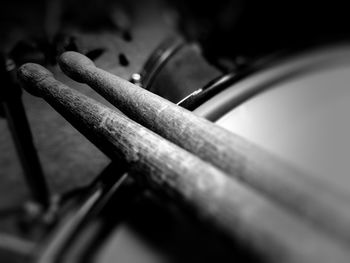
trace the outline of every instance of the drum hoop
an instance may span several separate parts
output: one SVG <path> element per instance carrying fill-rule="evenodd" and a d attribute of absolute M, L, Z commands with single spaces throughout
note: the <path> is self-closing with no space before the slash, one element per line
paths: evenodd
<path fill-rule="evenodd" d="M 252 70 L 242 76 L 236 76 L 232 73 L 228 76 L 227 80 L 216 87 L 212 85 L 211 89 L 216 89 L 206 93 L 197 91 L 193 95 L 191 94 L 179 103 L 180 106 L 187 104 L 186 100 L 198 101 L 196 103 L 192 102 L 191 108 L 195 113 L 212 121 L 216 121 L 229 111 L 256 95 L 267 90 L 276 84 L 295 77 L 304 75 L 337 65 L 350 62 L 350 45 L 338 45 L 340 44 L 326 47 L 321 47 L 311 50 L 305 51 L 285 57 L 267 65 L 265 69 Z"/>
<path fill-rule="evenodd" d="M 146 89 L 150 90 L 153 84 L 154 79 L 157 74 L 163 67 L 171 57 L 175 55 L 185 44 L 185 41 L 181 38 L 177 36 L 173 36 L 175 37 L 170 37 L 166 39 L 159 45 L 146 62 L 141 72 L 141 86 Z"/>

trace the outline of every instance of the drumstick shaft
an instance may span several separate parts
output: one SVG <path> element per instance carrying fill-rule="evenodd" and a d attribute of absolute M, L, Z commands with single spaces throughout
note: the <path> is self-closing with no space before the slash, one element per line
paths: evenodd
<path fill-rule="evenodd" d="M 300 214 L 334 234 L 350 242 L 350 232 L 348 227 L 350 223 L 350 195 L 335 191 L 330 185 L 315 178 L 304 174 L 236 135 L 202 118 L 197 117 L 192 113 L 162 98 L 105 71 L 96 67 L 93 62 L 81 54 L 74 52 L 66 52 L 61 56 L 60 65 L 63 71 L 75 80 L 89 85 L 115 106 L 131 118 L 167 139 L 218 167 L 232 176 L 240 180 L 274 200 Z"/>
<path fill-rule="evenodd" d="M 19 69 L 19 77 L 26 88 L 33 93 L 42 97 L 80 131 L 98 147 L 112 158 L 121 158 L 131 165 L 132 171 L 139 175 L 137 179 L 142 180 L 155 190 L 166 194 L 182 204 L 186 204 L 194 211 L 210 222 L 228 236 L 250 246 L 273 262 L 347 262 L 349 255 L 344 244 L 320 231 L 315 230 L 299 218 L 267 200 L 249 188 L 244 187 L 233 179 L 228 177 L 220 170 L 131 120 L 125 116 L 69 88 L 53 78 L 52 74 L 44 68 L 35 64 L 26 64 Z"/>

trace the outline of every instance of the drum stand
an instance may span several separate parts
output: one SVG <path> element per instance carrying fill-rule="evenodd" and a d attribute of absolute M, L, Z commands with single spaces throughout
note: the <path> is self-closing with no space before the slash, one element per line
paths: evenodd
<path fill-rule="evenodd" d="M 3 86 L 0 91 L 0 98 L 4 111 L 17 151 L 23 170 L 25 179 L 30 191 L 32 198 L 36 203 L 45 208 L 49 205 L 49 193 L 47 184 L 43 172 L 38 155 L 33 142 L 33 138 L 25 112 L 21 96 L 21 89 L 14 79 L 15 69 L 14 63 L 10 59 L 6 59 L 1 55 L 1 81 Z"/>

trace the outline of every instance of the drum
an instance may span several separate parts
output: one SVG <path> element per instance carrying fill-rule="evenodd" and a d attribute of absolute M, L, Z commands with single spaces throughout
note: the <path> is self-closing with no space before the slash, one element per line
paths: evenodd
<path fill-rule="evenodd" d="M 255 144 L 313 176 L 326 181 L 341 191 L 349 191 L 350 187 L 350 141 L 348 137 L 350 130 L 350 124 L 347 120 L 350 110 L 350 48 L 347 44 L 320 48 L 310 51 L 304 51 L 296 55 L 292 55 L 274 62 L 267 67 L 259 70 L 232 84 L 226 86 L 224 90 L 218 85 L 218 89 L 222 90 L 195 108 L 194 112 L 241 136 Z M 190 97 L 194 102 L 197 100 Z M 200 97 L 198 93 L 194 96 Z"/>

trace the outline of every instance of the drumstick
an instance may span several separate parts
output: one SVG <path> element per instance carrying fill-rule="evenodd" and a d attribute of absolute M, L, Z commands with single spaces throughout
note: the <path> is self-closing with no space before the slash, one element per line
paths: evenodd
<path fill-rule="evenodd" d="M 314 223 L 318 224 L 330 232 L 339 236 L 350 242 L 350 198 L 349 194 L 340 193 L 324 182 L 303 173 L 238 136 L 166 100 L 105 71 L 96 67 L 93 62 L 86 57 L 76 52 L 65 52 L 60 59 L 61 69 L 74 80 L 88 84 L 110 102 L 131 118 L 167 139 L 211 163 L 236 178 L 264 194 L 273 200 L 306 217 Z"/>
<path fill-rule="evenodd" d="M 135 178 L 146 183 L 156 191 L 166 194 L 178 203 L 187 205 L 193 211 L 204 218 L 223 233 L 235 240 L 249 246 L 273 262 L 347 262 L 350 256 L 344 243 L 310 226 L 299 218 L 276 205 L 258 194 L 253 190 L 243 186 L 235 180 L 225 175 L 222 171 L 147 129 L 123 115 L 68 87 L 53 78 L 52 74 L 40 65 L 34 64 L 26 64 L 19 69 L 19 77 L 28 91 L 42 97 L 100 149 L 112 158 L 120 158 L 130 165 L 132 174 L 140 174 Z"/>

